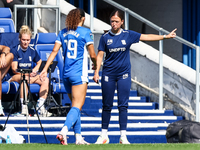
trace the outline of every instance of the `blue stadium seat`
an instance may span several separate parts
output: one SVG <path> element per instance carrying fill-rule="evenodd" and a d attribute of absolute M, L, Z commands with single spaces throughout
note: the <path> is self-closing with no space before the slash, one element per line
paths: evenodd
<path fill-rule="evenodd" d="M 35 38 L 35 47 L 42 60 L 45 61 L 47 60 L 49 56 L 53 49 L 55 43 L 56 37 L 56 33 L 38 33 Z M 62 78 L 63 65 L 63 61 L 61 51 L 60 49 L 57 55 L 54 60 L 54 61 L 58 61 L 58 63 L 54 72 L 52 72 L 51 77 L 52 85 L 52 90 L 53 94 L 58 93 L 66 93 L 64 86 L 62 82 L 60 84 L 60 82 Z"/>
<path fill-rule="evenodd" d="M 2 84 L 2 94 L 8 94 L 10 90 L 10 83 L 8 81 L 4 81 Z"/>
<path fill-rule="evenodd" d="M 14 23 L 12 19 L 12 13 L 10 9 L 11 8 L 0 8 L 0 33 L 9 32 L 16 32 L 14 27 Z"/>
<path fill-rule="evenodd" d="M 10 82 L 10 89 L 9 94 L 16 94 L 19 86 L 20 85 L 16 82 Z"/>
<path fill-rule="evenodd" d="M 17 92 L 19 87 L 19 83 L 14 81 L 15 82 L 10 82 L 10 89 L 9 93 L 12 94 L 18 93 Z M 30 84 L 30 89 L 31 93 L 37 94 L 38 92 L 39 94 L 40 87 L 41 86 L 35 83 L 32 84 Z"/>
<path fill-rule="evenodd" d="M 10 8 L 0 8 L 0 13 L 1 11 L 0 16 L 0 18 L 7 18 L 11 19 L 12 17 L 12 13 Z"/>

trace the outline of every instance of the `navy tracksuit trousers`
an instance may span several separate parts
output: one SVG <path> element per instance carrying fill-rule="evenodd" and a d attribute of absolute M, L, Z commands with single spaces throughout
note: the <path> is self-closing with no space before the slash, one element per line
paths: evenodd
<path fill-rule="evenodd" d="M 115 91 L 116 90 L 117 90 L 118 104 L 119 116 L 119 120 L 120 130 L 126 130 L 127 124 L 127 112 L 129 97 L 131 85 L 131 76 L 128 72 L 127 74 L 117 76 L 112 76 L 102 75 L 101 83 L 103 102 L 102 121 L 102 129 L 108 129 L 108 126 L 110 121 L 111 111 L 113 106 L 113 102 Z"/>

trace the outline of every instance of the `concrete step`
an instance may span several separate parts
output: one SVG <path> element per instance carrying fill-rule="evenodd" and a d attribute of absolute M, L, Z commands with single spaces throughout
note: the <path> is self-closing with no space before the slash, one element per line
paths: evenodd
<path fill-rule="evenodd" d="M 85 95 L 90 96 L 102 96 L 102 92 L 101 89 L 87 89 L 87 94 Z M 130 96 L 137 96 L 137 91 L 133 90 L 130 91 Z M 113 95 L 117 96 L 117 90 L 115 90 L 115 94 Z"/>
<path fill-rule="evenodd" d="M 129 102 L 128 104 L 128 108 L 131 109 L 150 109 L 148 110 L 153 109 L 158 109 L 158 104 L 156 103 L 146 103 L 142 102 L 144 103 L 136 102 Z M 86 99 L 85 103 L 82 108 L 83 110 L 88 109 L 101 109 L 102 107 L 102 101 L 98 102 L 97 100 Z M 118 102 L 114 102 L 113 105 L 113 109 L 117 109 L 118 104 L 116 103 Z"/>

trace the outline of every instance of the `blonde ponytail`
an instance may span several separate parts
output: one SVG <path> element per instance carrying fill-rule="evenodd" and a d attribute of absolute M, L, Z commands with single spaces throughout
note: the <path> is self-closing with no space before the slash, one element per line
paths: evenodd
<path fill-rule="evenodd" d="M 22 25 L 24 26 L 21 26 L 19 33 L 19 38 L 23 37 L 22 36 L 22 34 L 26 34 L 30 35 L 31 38 L 32 34 L 32 33 L 30 29 L 27 25 Z"/>

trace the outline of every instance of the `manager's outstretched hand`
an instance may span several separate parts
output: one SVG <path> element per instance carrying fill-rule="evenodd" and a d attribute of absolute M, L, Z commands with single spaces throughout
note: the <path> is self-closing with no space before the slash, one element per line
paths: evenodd
<path fill-rule="evenodd" d="M 176 32 L 174 32 L 178 29 L 177 28 L 172 31 L 167 35 L 166 34 L 166 38 L 172 38 L 176 37 Z"/>
<path fill-rule="evenodd" d="M 176 37 L 176 32 L 174 32 L 178 29 L 175 29 L 168 34 L 169 35 L 164 35 L 150 34 L 141 34 L 140 39 L 142 41 L 157 41 L 165 39 L 168 39 Z"/>

